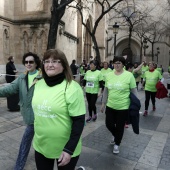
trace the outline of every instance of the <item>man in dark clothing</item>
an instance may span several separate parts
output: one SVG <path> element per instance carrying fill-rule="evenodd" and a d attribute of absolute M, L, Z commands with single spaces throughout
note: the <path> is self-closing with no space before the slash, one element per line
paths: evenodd
<path fill-rule="evenodd" d="M 78 67 L 76 65 L 76 60 L 72 60 L 72 64 L 70 66 L 74 79 L 75 79 L 76 76 L 74 75 L 77 75 L 77 71 Z"/>
<path fill-rule="evenodd" d="M 10 56 L 8 59 L 9 62 L 6 64 L 6 75 L 7 73 L 6 78 L 6 82 L 9 83 L 10 83 L 15 80 L 15 75 L 17 72 L 14 64 L 14 60 L 13 56 Z M 12 76 L 9 76 L 10 75 Z"/>
<path fill-rule="evenodd" d="M 9 83 L 10 83 L 15 80 L 15 75 L 17 72 L 16 68 L 14 64 L 14 57 L 12 56 L 11 55 L 8 59 L 9 62 L 6 65 L 6 74 L 7 74 L 5 78 L 6 78 L 6 82 Z M 19 94 L 14 94 L 16 95 L 13 95 L 9 97 L 7 97 L 7 107 L 9 110 L 10 111 L 19 111 L 20 109 L 19 104 L 18 106 L 19 100 Z"/>

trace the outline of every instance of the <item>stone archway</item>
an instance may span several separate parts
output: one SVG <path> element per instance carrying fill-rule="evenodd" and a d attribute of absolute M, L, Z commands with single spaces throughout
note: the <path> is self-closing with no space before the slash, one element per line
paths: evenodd
<path fill-rule="evenodd" d="M 9 57 L 9 52 L 10 54 L 9 49 L 9 33 L 7 29 L 5 29 L 3 33 L 3 49 L 4 57 L 7 57 L 5 58 Z"/>
<path fill-rule="evenodd" d="M 27 32 L 25 31 L 24 30 L 23 37 L 23 52 L 25 53 L 29 52 L 29 37 Z"/>
<path fill-rule="evenodd" d="M 132 63 L 136 62 L 140 62 L 140 45 L 138 41 L 139 40 L 133 39 L 132 38 L 131 49 L 128 48 L 128 38 L 124 38 L 124 40 L 122 37 L 122 39 L 118 41 L 117 48 L 117 50 L 116 55 L 119 56 L 123 56 L 127 55 L 127 62 L 132 62 Z"/>
<path fill-rule="evenodd" d="M 47 39 L 46 32 L 43 30 L 42 30 L 39 37 L 39 51 L 38 52 L 41 57 L 43 56 L 45 51 L 46 51 L 47 45 Z"/>

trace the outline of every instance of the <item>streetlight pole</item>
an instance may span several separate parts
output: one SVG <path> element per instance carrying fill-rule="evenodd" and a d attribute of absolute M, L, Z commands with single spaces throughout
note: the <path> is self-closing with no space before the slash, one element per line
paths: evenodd
<path fill-rule="evenodd" d="M 157 65 L 158 63 L 158 56 L 160 53 L 160 51 L 158 50 L 160 50 L 158 46 L 157 49 Z"/>
<path fill-rule="evenodd" d="M 115 24 L 113 26 L 114 40 L 114 58 L 116 55 L 116 36 L 118 32 L 119 28 L 119 24 L 118 26 L 116 21 Z"/>
<path fill-rule="evenodd" d="M 170 49 L 169 51 L 169 67 L 170 65 Z"/>
<path fill-rule="evenodd" d="M 145 37 L 143 41 L 144 47 L 143 45 L 144 51 L 144 56 L 146 56 L 146 50 L 149 46 L 147 44 L 147 39 Z"/>

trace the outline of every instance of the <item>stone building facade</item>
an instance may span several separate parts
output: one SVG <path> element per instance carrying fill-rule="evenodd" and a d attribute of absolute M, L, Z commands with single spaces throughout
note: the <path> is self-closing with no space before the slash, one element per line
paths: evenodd
<path fill-rule="evenodd" d="M 147 17 L 145 18 L 147 21 L 149 26 L 152 22 L 158 22 L 155 26 L 157 30 L 155 32 L 149 31 L 153 34 L 156 33 L 155 40 L 155 42 L 153 46 L 153 51 L 154 57 L 152 57 L 152 45 L 148 40 L 147 45 L 148 48 L 145 49 L 145 54 L 147 61 L 151 61 L 152 59 L 159 65 L 163 65 L 163 67 L 166 71 L 170 62 L 170 33 L 169 29 L 170 21 L 170 7 L 167 2 L 167 0 L 128 0 L 127 3 L 122 4 L 121 3 L 117 10 L 121 9 L 121 12 L 128 13 L 126 14 L 130 15 L 136 11 L 139 10 L 143 13 L 147 13 Z M 128 46 L 129 32 L 129 28 L 125 22 L 125 18 L 123 18 L 121 14 L 116 19 L 116 15 L 113 11 L 110 15 L 110 16 L 109 25 L 113 25 L 116 21 L 119 26 L 119 30 L 117 35 L 116 36 L 116 56 L 121 56 L 131 54 L 131 62 L 136 62 L 140 63 L 142 59 L 142 55 L 144 55 L 144 49 L 141 40 L 137 35 L 136 32 L 132 32 L 131 43 L 131 51 L 129 51 Z M 109 40 L 108 43 L 107 53 L 108 59 L 109 60 L 113 59 L 114 49 L 114 35 L 111 29 L 108 29 L 108 35 L 107 39 Z M 160 37 L 159 32 L 160 30 L 164 30 L 163 34 Z M 146 32 L 146 33 L 147 38 L 152 36 Z M 159 49 L 159 53 L 157 56 L 157 47 Z M 135 22 L 135 18 L 134 16 L 134 20 Z M 116 2 L 116 0 L 113 1 Z M 144 25 L 146 24 L 145 22 Z"/>
<path fill-rule="evenodd" d="M 17 69 L 21 72 L 23 71 L 23 67 L 21 63 L 23 54 L 29 51 L 36 52 L 41 58 L 46 50 L 47 44 L 47 39 L 49 30 L 50 12 L 52 0 L 0 0 L 0 55 L 0 73 L 5 73 L 5 66 L 7 62 L 7 58 L 12 55 L 15 57 L 15 62 Z M 84 58 L 88 61 L 90 56 L 95 57 L 94 47 L 91 39 L 85 27 L 81 23 L 80 16 L 75 9 L 68 8 L 61 21 L 59 26 L 56 47 L 61 49 L 67 56 L 69 63 L 74 59 L 76 59 L 78 64 L 80 64 Z M 96 35 L 100 51 L 101 61 L 108 61 L 113 59 L 114 49 L 114 33 L 108 28 L 116 22 L 119 24 L 120 20 L 115 17 L 110 21 L 109 18 L 113 12 L 112 10 L 110 14 L 105 15 L 100 23 L 99 23 Z M 170 37 L 169 32 L 166 32 L 160 41 L 154 44 L 154 52 L 158 46 L 160 50 L 159 59 L 159 64 L 162 64 L 164 68 L 167 68 L 170 62 Z M 121 26 L 117 35 L 116 48 L 116 56 L 126 55 L 128 52 L 127 48 L 128 40 L 128 28 Z M 90 0 L 91 5 L 89 5 L 90 11 L 84 11 L 84 22 L 88 25 L 91 30 L 94 25 L 95 19 L 99 16 L 100 10 L 93 0 Z M 141 55 L 141 42 L 134 32 L 132 35 L 131 47 L 132 51 L 132 62 L 141 62 Z M 165 0 L 135 0 L 139 3 L 152 6 L 156 4 L 161 9 Z M 151 45 L 148 44 L 149 48 L 146 49 L 146 56 L 148 61 L 151 60 Z M 158 17 L 158 12 L 157 10 L 153 16 Z M 154 60 L 157 60 L 157 56 L 154 55 Z M 168 12 L 166 16 L 170 16 Z M 116 3 L 116 0 L 112 1 Z"/>
<path fill-rule="evenodd" d="M 1 43 L 0 50 L 1 55 L 0 58 L 0 73 L 5 73 L 5 66 L 7 62 L 8 57 L 12 55 L 15 57 L 15 64 L 20 72 L 24 71 L 21 63 L 23 54 L 30 51 L 37 53 L 41 58 L 46 50 L 47 46 L 47 41 L 49 29 L 49 24 L 51 15 L 50 11 L 52 0 L 1 0 L 0 3 L 0 45 Z M 84 58 L 89 62 L 89 57 L 95 55 L 92 42 L 90 37 L 86 29 L 82 26 L 80 17 L 78 13 L 74 9 L 68 8 L 65 13 L 60 23 L 58 30 L 57 40 L 56 47 L 62 50 L 66 55 L 70 64 L 73 59 L 76 59 L 78 64 L 80 64 Z M 95 19 L 95 6 L 91 6 L 91 13 L 84 12 L 84 20 L 91 28 L 93 24 Z M 105 38 L 101 38 L 99 43 L 102 55 L 103 61 L 105 57 Z M 102 25 L 106 23 L 103 21 Z M 99 32 L 96 34 L 100 34 L 100 30 Z"/>

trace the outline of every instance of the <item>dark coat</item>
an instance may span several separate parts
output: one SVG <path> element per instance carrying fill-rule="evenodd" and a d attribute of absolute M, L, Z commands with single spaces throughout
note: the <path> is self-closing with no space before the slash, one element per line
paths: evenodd
<path fill-rule="evenodd" d="M 78 68 L 73 62 L 70 66 L 71 70 L 73 75 L 77 75 L 77 70 Z"/>
<path fill-rule="evenodd" d="M 130 93 L 130 101 L 129 112 L 129 116 L 128 116 L 129 118 L 128 123 L 131 124 L 132 124 L 132 126 L 134 133 L 139 134 L 139 120 L 140 116 L 139 115 L 139 111 L 141 107 L 141 104 L 139 99 L 132 93 Z"/>
<path fill-rule="evenodd" d="M 163 84 L 159 81 L 156 85 L 157 90 L 156 97 L 156 98 L 161 99 L 169 96 L 166 95 L 168 94 L 168 90 L 165 88 L 164 84 Z"/>
<path fill-rule="evenodd" d="M 16 70 L 14 63 L 11 61 L 9 61 L 6 65 L 6 74 L 13 75 L 17 74 L 13 71 L 17 71 Z M 15 80 L 15 76 L 10 76 L 6 75 L 6 82 L 9 83 L 10 83 Z"/>

